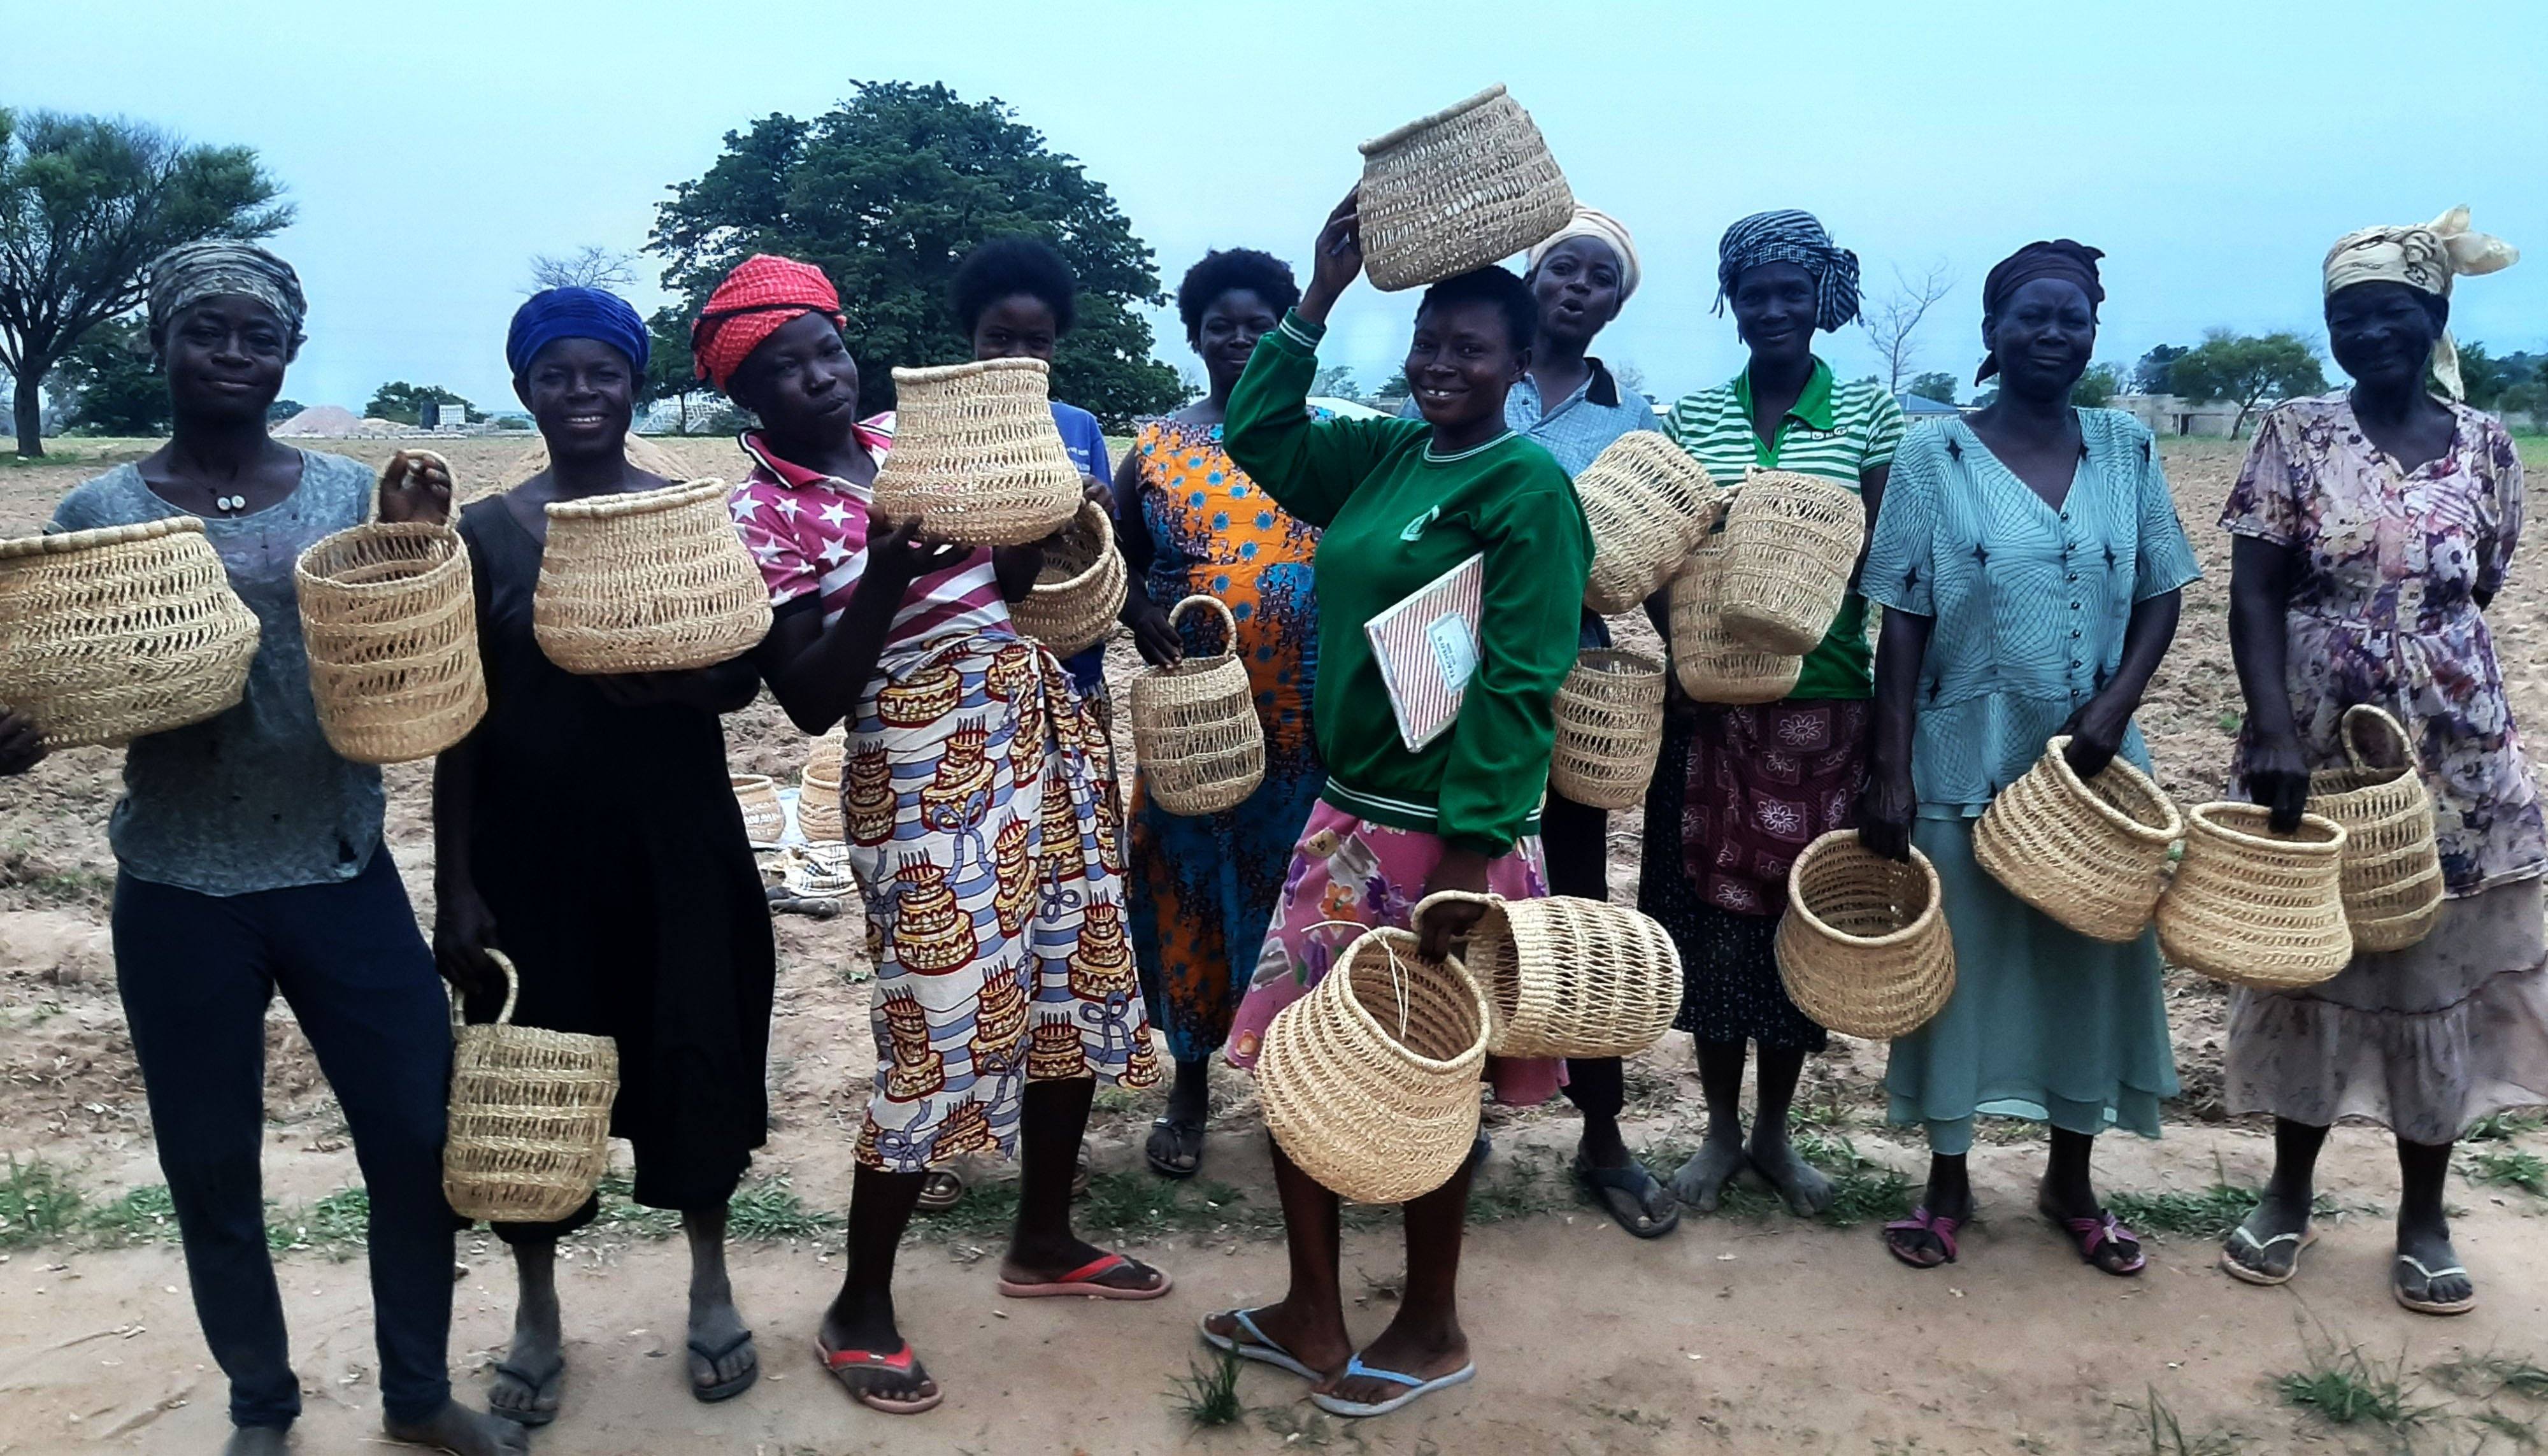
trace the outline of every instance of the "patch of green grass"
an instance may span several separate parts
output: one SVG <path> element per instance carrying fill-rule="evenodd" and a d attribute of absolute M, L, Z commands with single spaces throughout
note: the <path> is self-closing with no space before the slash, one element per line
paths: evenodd
<path fill-rule="evenodd" d="M 1244 1413 L 1237 1392 L 1241 1360 L 1234 1352 L 1222 1351 L 1210 1367 L 1196 1366 L 1190 1361 L 1188 1375 L 1173 1382 L 1167 1396 L 1170 1404 L 1198 1427 L 1218 1427 L 1237 1423 Z"/>
<path fill-rule="evenodd" d="M 272 1251 L 318 1251 L 338 1260 L 348 1258 L 368 1240 L 369 1210 L 367 1189 L 357 1186 L 338 1190 L 287 1215 L 269 1214 L 267 1240 Z"/>
<path fill-rule="evenodd" d="M 2517 1188 L 2534 1196 L 2548 1198 L 2548 1160 L 2529 1151 L 2485 1149 L 2477 1152 L 2468 1161 L 2469 1174 L 2475 1181 L 2496 1186 Z"/>
<path fill-rule="evenodd" d="M 1831 1137 L 1812 1130 L 1799 1131 L 1792 1140 L 1797 1151 L 1831 1177 L 1835 1197 L 1820 1219 L 1836 1228 L 1906 1217 L 1913 1207 L 1915 1188 L 1910 1178 L 1860 1153 L 1851 1138 Z"/>
<path fill-rule="evenodd" d="M 16 1248 L 63 1239 L 77 1230 L 85 1199 L 66 1172 L 44 1158 L 31 1158 L 22 1164 L 13 1152 L 6 1159 L 6 1179 L 0 1179 L 0 1248 Z"/>
<path fill-rule="evenodd" d="M 172 1197 L 165 1185 L 148 1185 L 129 1191 L 112 1203 L 91 1211 L 84 1221 L 85 1229 L 104 1246 L 117 1247 L 171 1240 L 178 1236 Z"/>
<path fill-rule="evenodd" d="M 2537 1416 L 2522 1420 L 2491 1408 L 2462 1417 L 2483 1430 L 2504 1438 L 2517 1448 L 2526 1450 L 2537 1449 L 2541 1444 Z M 2479 1451 L 2484 1449 L 2482 1436 Z"/>
<path fill-rule="evenodd" d="M 2256 1186 L 2218 1181 L 2198 1191 L 2168 1190 L 2150 1193 L 2124 1191 L 2108 1194 L 2108 1209 L 2120 1220 L 2138 1231 L 2205 1238 L 2225 1237 L 2244 1221 L 2261 1200 L 2262 1190 Z M 2313 1218 L 2334 1218 L 2342 1211 L 2333 1200 L 2321 1194 L 2313 1201 Z"/>
<path fill-rule="evenodd" d="M 2190 1437 L 2184 1430 L 2180 1420 L 2152 1387 L 2147 1387 L 2146 1405 L 2142 1414 L 2150 1456 L 2237 1456 L 2242 1440 L 2233 1432 L 2215 1432 Z"/>
<path fill-rule="evenodd" d="M 2389 1363 L 2367 1357 L 2359 1345 L 2338 1346 L 2332 1338 L 2305 1338 L 2307 1368 L 2279 1376 L 2274 1385 L 2286 1404 L 2312 1412 L 2333 1426 L 2373 1425 L 2402 1438 L 2412 1428 L 2429 1422 L 2443 1408 L 2415 1403 L 2419 1384 L 2406 1376 L 2404 1355 Z"/>
<path fill-rule="evenodd" d="M 2465 1135 L 2464 1141 L 2500 1141 L 2510 1140 L 2548 1127 L 2548 1114 L 2498 1112 L 2478 1121 Z"/>
<path fill-rule="evenodd" d="M 2464 1397 L 2487 1399 L 2506 1393 L 2537 1401 L 2548 1401 L 2548 1369 L 2528 1359 L 2503 1356 L 2491 1352 L 2481 1355 L 2466 1355 L 2428 1367 L 2425 1373 L 2445 1389 Z"/>
<path fill-rule="evenodd" d="M 807 1209 L 782 1175 L 742 1187 L 730 1199 L 728 1228 L 731 1237 L 756 1240 L 804 1239 L 840 1228 L 844 1221 L 838 1216 Z"/>

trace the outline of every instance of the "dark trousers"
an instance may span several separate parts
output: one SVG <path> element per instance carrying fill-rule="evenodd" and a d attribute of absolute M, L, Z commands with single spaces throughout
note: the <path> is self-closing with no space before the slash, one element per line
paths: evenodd
<path fill-rule="evenodd" d="M 1564 798 L 1552 789 L 1542 811 L 1542 845 L 1552 894 L 1607 901 L 1607 812 Z M 1568 1058 L 1566 1094 L 1578 1108 L 1597 1116 L 1616 1117 L 1624 1103 L 1623 1070 L 1620 1057 Z"/>
<path fill-rule="evenodd" d="M 113 908 L 113 937 L 121 994 L 145 1086 L 160 1162 L 178 1218 L 196 1312 L 213 1354 L 230 1383 L 234 1425 L 288 1426 L 300 1412 L 299 1382 L 290 1366 L 285 1320 L 267 1243 L 260 1172 L 266 1009 L 278 988 L 290 1005 L 344 1112 L 369 1197 L 369 1264 L 385 1413 L 393 1420 L 422 1419 L 450 1398 L 446 1351 L 452 1300 L 454 1220 L 441 1189 L 440 1164 L 451 1054 L 448 1001 L 386 848 L 351 881 L 219 897 L 120 875 Z"/>

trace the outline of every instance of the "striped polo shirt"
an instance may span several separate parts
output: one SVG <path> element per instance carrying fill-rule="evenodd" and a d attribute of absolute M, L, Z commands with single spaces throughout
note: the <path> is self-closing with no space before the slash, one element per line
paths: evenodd
<path fill-rule="evenodd" d="M 1691 394 L 1675 405 L 1666 420 L 1667 432 L 1721 485 L 1739 484 L 1747 468 L 1774 469 L 1836 481 L 1857 493 L 1863 472 L 1889 465 L 1904 433 L 1905 419 L 1896 400 L 1874 379 L 1838 384 L 1828 364 L 1817 358 L 1807 385 L 1769 442 L 1761 440 L 1753 428 L 1753 401 L 1748 368 L 1724 386 Z M 1824 641 L 1806 656 L 1792 697 L 1800 699 L 1865 699 L 1872 696 L 1871 652 L 1866 642 L 1865 600 L 1854 592 L 1847 596 Z"/>

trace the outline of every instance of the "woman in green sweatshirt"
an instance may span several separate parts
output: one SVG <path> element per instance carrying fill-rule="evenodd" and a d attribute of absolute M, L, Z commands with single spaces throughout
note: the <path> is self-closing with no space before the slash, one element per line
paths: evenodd
<path fill-rule="evenodd" d="M 1228 403 L 1225 440 L 1231 458 L 1289 513 L 1323 529 L 1316 561 L 1320 668 L 1312 715 L 1329 780 L 1304 832 L 1226 1054 L 1250 1067 L 1273 1016 L 1312 987 L 1361 927 L 1408 927 L 1414 904 L 1435 891 L 1464 890 L 1523 899 L 1548 893 L 1537 826 L 1554 737 L 1553 697 L 1575 659 L 1592 540 L 1567 475 L 1543 448 L 1505 427 L 1504 397 L 1526 372 L 1538 307 L 1518 277 L 1492 266 L 1436 283 L 1419 304 L 1406 368 L 1422 419 L 1313 420 L 1306 406 L 1328 310 L 1362 270 L 1354 197 L 1331 214 L 1316 244 L 1316 276 L 1295 311 L 1259 342 Z M 1292 1252 L 1293 1286 L 1278 1304 L 1210 1316 L 1202 1327 L 1209 1343 L 1310 1378 L 1316 1404 L 1336 1414 L 1379 1415 L 1475 1371 L 1456 1313 L 1455 1284 L 1471 1168 L 1405 1206 L 1409 1278 L 1396 1320 L 1365 1351 L 1355 1353 L 1340 1311 L 1338 1198 L 1292 1163 L 1276 1145 L 1273 1155 Z M 1449 726 L 1410 750 L 1365 624 L 1475 558 L 1482 558 L 1474 667 Z M 1535 1104 L 1558 1087 L 1558 1062 L 1494 1062 L 1499 1100 Z M 1429 957 L 1476 922 L 1474 906 L 1429 912 L 1419 929 Z"/>

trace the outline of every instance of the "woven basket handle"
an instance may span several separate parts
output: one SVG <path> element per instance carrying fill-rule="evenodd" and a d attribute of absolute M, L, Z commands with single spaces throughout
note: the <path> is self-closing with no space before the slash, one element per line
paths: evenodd
<path fill-rule="evenodd" d="M 1236 629 L 1234 615 L 1228 606 L 1213 595 L 1197 593 L 1181 599 L 1168 612 L 1168 623 L 1172 630 L 1177 627 L 1182 616 L 1188 609 L 1199 605 L 1208 606 L 1219 613 L 1225 630 L 1225 655 L 1235 655 L 1237 648 L 1235 637 Z"/>
<path fill-rule="evenodd" d="M 518 977 L 513 963 L 505 954 L 493 948 L 487 948 L 484 955 L 503 975 L 506 994 L 494 1025 L 504 1026 L 509 1024 L 514 1013 L 518 992 Z M 456 1027 L 465 1023 L 463 1008 L 464 997 L 454 997 L 452 1004 L 452 1021 Z"/>
<path fill-rule="evenodd" d="M 2356 769 L 2381 770 L 2415 767 L 2410 741 L 2403 725 L 2387 711 L 2373 704 L 2363 703 L 2347 707 L 2340 720 L 2340 737 L 2348 763 Z M 2377 727 L 2379 746 L 2395 756 L 2396 763 L 2377 763 L 2372 761 L 2364 743 L 2365 731 Z"/>

